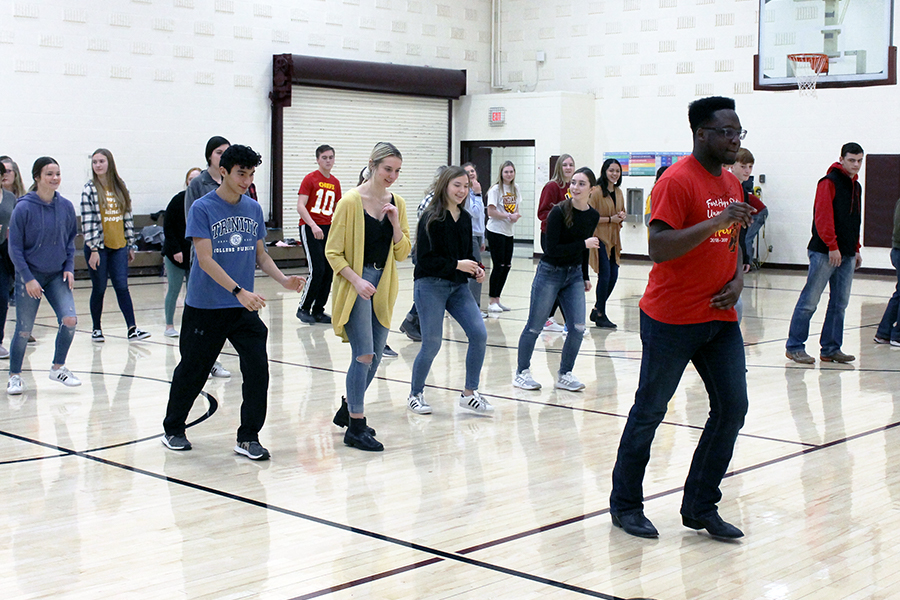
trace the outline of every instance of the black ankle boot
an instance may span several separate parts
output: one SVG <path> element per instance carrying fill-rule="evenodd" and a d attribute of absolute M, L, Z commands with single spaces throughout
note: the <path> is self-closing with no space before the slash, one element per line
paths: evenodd
<path fill-rule="evenodd" d="M 383 445 L 375 439 L 371 433 L 369 433 L 370 428 L 367 427 L 365 418 L 357 419 L 351 417 L 349 426 L 344 437 L 344 444 L 353 447 L 366 451 L 383 451 Z"/>
<path fill-rule="evenodd" d="M 342 397 L 342 401 L 341 406 L 333 418 L 333 423 L 338 426 L 344 428 L 348 427 L 350 423 L 350 417 L 349 408 L 345 397 Z M 369 434 L 374 437 L 376 434 L 375 430 L 371 428 L 367 428 Z"/>

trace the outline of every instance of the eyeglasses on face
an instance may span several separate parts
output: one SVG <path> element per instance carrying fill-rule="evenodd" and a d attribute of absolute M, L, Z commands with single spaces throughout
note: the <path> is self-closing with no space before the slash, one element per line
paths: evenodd
<path fill-rule="evenodd" d="M 720 134 L 729 139 L 733 139 L 737 138 L 740 140 L 744 140 L 748 132 L 744 129 L 740 129 L 740 130 L 728 127 L 721 128 L 709 127 L 700 127 L 700 129 L 715 131 Z"/>

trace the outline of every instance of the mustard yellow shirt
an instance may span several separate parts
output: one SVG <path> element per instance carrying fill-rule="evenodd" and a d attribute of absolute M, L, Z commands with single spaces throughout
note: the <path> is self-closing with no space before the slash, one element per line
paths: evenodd
<path fill-rule="evenodd" d="M 124 222 L 124 213 L 122 204 L 118 199 L 114 192 L 106 191 L 106 203 L 100 203 L 100 209 L 105 247 L 111 250 L 123 248 L 126 244 Z"/>
<path fill-rule="evenodd" d="M 365 224 L 362 198 L 356 188 L 346 193 L 337 204 L 325 248 L 325 255 L 334 272 L 332 295 L 332 324 L 336 335 L 348 342 L 344 327 L 347 322 L 358 295 L 353 285 L 338 273 L 348 265 L 357 275 L 362 275 L 365 238 Z M 392 314 L 399 288 L 396 262 L 406 259 L 411 248 L 405 201 L 394 193 L 394 202 L 397 208 L 403 238 L 394 244 L 385 264 L 384 271 L 372 299 L 375 315 L 382 326 L 390 328 Z"/>

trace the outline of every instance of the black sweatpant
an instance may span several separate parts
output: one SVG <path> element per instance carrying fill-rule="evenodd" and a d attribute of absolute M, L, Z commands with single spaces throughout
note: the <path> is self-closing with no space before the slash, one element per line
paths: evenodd
<path fill-rule="evenodd" d="M 511 262 L 513 254 L 514 244 L 514 237 L 499 234 L 486 229 L 486 234 L 490 248 L 492 267 L 489 283 L 489 297 L 494 298 L 499 298 L 505 285 L 509 273 L 511 269 Z"/>
<path fill-rule="evenodd" d="M 301 294 L 300 303 L 301 309 L 316 314 L 323 312 L 332 286 L 333 272 L 325 256 L 325 249 L 330 225 L 319 225 L 324 234 L 323 240 L 316 239 L 311 229 L 307 224 L 302 224 L 301 229 L 301 239 L 306 255 L 309 271 L 308 280 Z"/>
<path fill-rule="evenodd" d="M 242 390 L 241 423 L 237 433 L 237 442 L 259 441 L 258 436 L 266 417 L 269 375 L 266 345 L 268 330 L 257 313 L 244 308 L 200 309 L 185 305 L 179 343 L 181 360 L 175 370 L 171 384 L 166 416 L 163 425 L 167 435 L 184 435 L 186 420 L 193 404 L 206 382 L 209 373 L 226 340 L 230 342 L 239 355 L 241 372 L 243 380 Z"/>

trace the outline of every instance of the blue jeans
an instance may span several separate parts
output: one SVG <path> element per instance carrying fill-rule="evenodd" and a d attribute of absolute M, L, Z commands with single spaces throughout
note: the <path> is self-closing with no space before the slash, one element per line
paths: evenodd
<path fill-rule="evenodd" d="M 883 339 L 889 339 L 896 342 L 900 342 L 900 248 L 892 248 L 890 256 L 892 264 L 895 269 L 898 281 L 894 292 L 889 301 L 882 319 L 877 330 L 876 336 Z"/>
<path fill-rule="evenodd" d="M 621 439 L 612 478 L 613 487 L 610 499 L 610 512 L 618 516 L 643 510 L 643 492 L 642 483 L 656 429 L 666 415 L 668 403 L 676 390 L 688 362 L 693 363 L 708 392 L 710 405 L 709 415 L 697 446 L 685 484 L 681 513 L 692 518 L 704 517 L 717 510 L 716 506 L 721 497 L 719 486 L 733 454 L 734 445 L 748 408 L 743 341 L 737 322 L 716 321 L 685 325 L 671 325 L 654 320 L 641 311 L 642 355 L 639 384 Z"/>
<path fill-rule="evenodd" d="M 768 214 L 768 209 L 764 208 L 763 210 L 753 215 L 751 223 L 746 232 L 746 237 L 745 237 L 748 255 L 752 258 L 750 259 L 753 260 L 755 252 L 755 244 L 756 238 L 762 226 L 766 221 Z"/>
<path fill-rule="evenodd" d="M 166 256 L 164 260 L 168 284 L 164 307 L 165 319 L 167 325 L 173 325 L 177 301 L 183 281 L 186 285 L 189 281 L 189 269 L 184 269 L 178 266 Z"/>
<path fill-rule="evenodd" d="M 381 359 L 389 330 L 379 322 L 375 314 L 372 301 L 357 296 L 348 321 L 345 325 L 345 330 L 351 346 L 352 360 L 346 376 L 346 396 L 350 413 L 357 414 L 364 414 L 364 398 L 365 392 L 374 377 Z M 383 271 L 373 267 L 365 266 L 361 277 L 377 288 Z M 366 355 L 374 355 L 369 364 L 358 360 Z"/>
<path fill-rule="evenodd" d="M 572 371 L 576 357 L 582 343 L 585 324 L 585 286 L 581 265 L 557 267 L 543 261 L 538 265 L 532 284 L 528 322 L 519 339 L 518 346 L 517 373 L 529 369 L 536 340 L 550 314 L 557 298 L 568 325 L 568 331 L 561 355 L 559 374 L 564 374 Z"/>
<path fill-rule="evenodd" d="M 598 277 L 595 292 L 596 297 L 595 308 L 600 315 L 606 315 L 606 302 L 615 287 L 618 276 L 619 266 L 615 259 L 607 256 L 607 252 L 605 246 L 601 240 L 598 252 Z"/>
<path fill-rule="evenodd" d="M 72 292 L 61 271 L 54 273 L 40 273 L 32 270 L 33 276 L 43 289 L 42 296 L 50 303 L 56 314 L 59 327 L 57 335 L 53 364 L 64 365 L 75 333 L 75 323 L 70 327 L 63 324 L 63 319 L 67 317 L 76 318 L 76 310 Z M 21 373 L 27 342 L 32 330 L 41 300 L 30 297 L 25 288 L 25 282 L 18 273 L 16 279 L 16 315 L 17 319 L 15 334 L 10 350 L 10 374 L 17 374 Z"/>
<path fill-rule="evenodd" d="M 99 250 L 100 261 L 97 269 L 88 268 L 89 273 L 92 284 L 92 290 L 90 298 L 90 309 L 94 330 L 102 329 L 101 324 L 104 297 L 107 286 L 107 279 L 111 280 L 116 294 L 119 307 L 129 328 L 135 326 L 135 319 L 133 306 L 127 283 L 128 271 L 128 247 L 113 250 L 105 248 Z M 84 250 L 86 260 L 90 260 L 91 250 L 85 245 Z"/>
<path fill-rule="evenodd" d="M 0 265 L 0 346 L 3 342 L 9 304 L 9 292 L 11 280 L 11 275 L 1 263 Z"/>
<path fill-rule="evenodd" d="M 470 278 L 468 285 L 469 289 L 472 294 L 480 311 L 482 288 L 482 283 L 477 282 L 474 278 Z M 484 239 L 483 236 L 477 236 L 473 234 L 472 240 L 473 246 L 473 254 L 475 262 L 482 263 L 481 248 Z"/>
<path fill-rule="evenodd" d="M 412 370 L 411 391 L 413 395 L 424 391 L 425 380 L 442 344 L 444 313 L 445 309 L 461 325 L 468 339 L 465 386 L 465 390 L 477 390 L 486 349 L 486 330 L 480 309 L 472 296 L 467 283 L 456 283 L 440 278 L 428 277 L 415 280 L 414 289 L 414 300 L 418 309 L 420 328 L 422 339 L 420 350 L 414 362 Z"/>
<path fill-rule="evenodd" d="M 808 251 L 810 263 L 807 281 L 801 293 L 792 316 L 786 348 L 789 353 L 805 349 L 805 343 L 809 335 L 810 320 L 816 309 L 825 286 L 829 285 L 829 299 L 820 338 L 821 356 L 831 356 L 842 349 L 844 313 L 849 302 L 851 286 L 855 267 L 855 257 L 843 257 L 840 267 L 831 266 L 828 259 L 828 254 L 811 251 Z"/>

